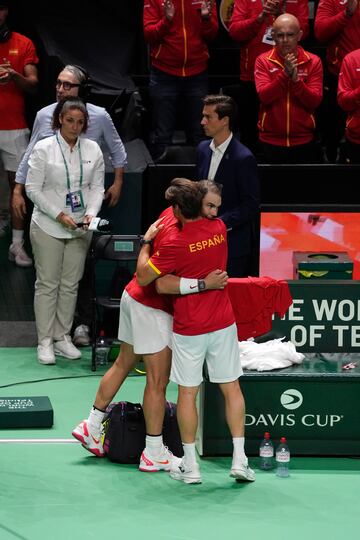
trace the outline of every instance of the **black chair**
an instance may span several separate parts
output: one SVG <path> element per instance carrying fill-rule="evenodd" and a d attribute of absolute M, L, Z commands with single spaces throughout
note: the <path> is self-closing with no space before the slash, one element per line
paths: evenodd
<path fill-rule="evenodd" d="M 92 249 L 91 255 L 92 271 L 92 290 L 93 306 L 92 329 L 92 360 L 91 367 L 92 371 L 96 371 L 97 366 L 96 357 L 96 352 L 99 345 L 100 337 L 100 322 L 104 323 L 104 318 L 106 313 L 110 314 L 109 320 L 116 321 L 115 315 L 117 310 L 119 312 L 121 295 L 126 284 L 131 280 L 134 268 L 130 269 L 130 264 L 137 260 L 140 249 L 140 235 L 125 235 L 105 234 L 98 237 Z M 100 275 L 99 264 L 100 261 L 112 261 L 117 264 L 110 265 L 110 270 L 112 270 L 112 275 L 110 279 L 104 279 L 107 286 L 107 294 L 97 295 L 97 288 Z M 106 345 L 110 347 L 113 340 L 117 338 L 117 324 L 116 331 L 112 332 L 112 336 L 105 336 Z"/>

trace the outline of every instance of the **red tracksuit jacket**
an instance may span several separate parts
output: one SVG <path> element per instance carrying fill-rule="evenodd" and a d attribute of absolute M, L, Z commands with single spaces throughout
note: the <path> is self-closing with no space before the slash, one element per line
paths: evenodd
<path fill-rule="evenodd" d="M 320 58 L 298 47 L 298 81 L 294 83 L 284 71 L 283 59 L 274 47 L 271 51 L 260 55 L 255 61 L 255 83 L 260 102 L 260 107 L 258 127 L 260 140 L 265 143 L 281 146 L 292 146 L 306 144 L 313 140 L 315 125 L 314 113 L 322 98 L 322 88 L 323 72 Z"/>
<path fill-rule="evenodd" d="M 315 19 L 314 28 L 315 36 L 319 42 L 328 42 L 327 55 L 327 60 L 328 70 L 335 75 L 338 75 L 342 61 L 345 55 L 354 50 L 360 48 L 360 12 L 359 7 L 351 18 L 347 17 L 345 13 L 346 1 L 342 0 L 320 0 Z"/>
<path fill-rule="evenodd" d="M 271 49 L 273 45 L 262 42 L 266 29 L 271 27 L 276 17 L 270 16 L 262 23 L 257 20 L 258 15 L 262 12 L 263 6 L 262 0 L 235 0 L 234 9 L 229 28 L 229 33 L 232 39 L 241 42 L 240 49 L 240 79 L 246 81 L 254 81 L 254 66 L 257 56 Z M 309 30 L 309 13 L 308 0 L 282 0 L 280 8 L 280 12 L 286 12 L 294 15 L 299 19 L 300 26 L 303 31 L 303 38 L 307 37 Z"/>
<path fill-rule="evenodd" d="M 207 43 L 216 37 L 218 29 L 218 23 L 216 7 L 216 3 L 214 3 L 211 16 L 207 21 L 201 17 L 201 8 L 202 0 L 172 0 L 175 8 L 175 14 L 172 21 L 168 21 L 164 14 L 163 0 L 144 0 L 144 7 L 143 16 L 145 41 L 149 42 L 152 65 L 165 73 L 181 77 L 193 76 L 206 70 L 209 56 Z"/>
<path fill-rule="evenodd" d="M 345 56 L 340 70 L 338 88 L 338 102 L 341 108 L 347 112 L 346 131 L 346 138 L 353 143 L 360 145 L 360 49 L 358 49 Z"/>

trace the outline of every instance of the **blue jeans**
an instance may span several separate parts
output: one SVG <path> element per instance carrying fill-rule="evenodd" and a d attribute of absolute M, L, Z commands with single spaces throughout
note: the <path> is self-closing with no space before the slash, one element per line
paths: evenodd
<path fill-rule="evenodd" d="M 152 105 L 152 126 L 154 139 L 153 150 L 153 157 L 157 158 L 163 153 L 166 147 L 172 144 L 172 137 L 176 127 L 177 116 L 180 100 L 183 100 L 184 127 L 188 145 L 197 145 L 204 137 L 203 131 L 201 126 L 202 112 L 203 106 L 202 99 L 208 92 L 208 75 L 206 71 L 194 76 L 182 77 L 170 75 L 153 67 L 150 72 L 150 77 L 149 88 Z"/>

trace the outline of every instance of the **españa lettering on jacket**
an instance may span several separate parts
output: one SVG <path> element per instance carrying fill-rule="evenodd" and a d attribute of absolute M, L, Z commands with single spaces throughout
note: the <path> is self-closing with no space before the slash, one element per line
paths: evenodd
<path fill-rule="evenodd" d="M 219 235 L 215 235 L 211 238 L 207 239 L 194 243 L 189 244 L 189 249 L 190 253 L 192 253 L 198 251 L 202 251 L 202 250 L 211 248 L 221 244 L 221 243 L 225 242 L 225 237 L 221 234 Z"/>

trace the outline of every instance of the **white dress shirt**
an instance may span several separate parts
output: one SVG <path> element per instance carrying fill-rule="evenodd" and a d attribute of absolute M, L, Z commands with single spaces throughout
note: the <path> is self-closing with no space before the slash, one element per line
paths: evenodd
<path fill-rule="evenodd" d="M 213 139 L 209 146 L 212 151 L 212 155 L 207 179 L 214 180 L 218 167 L 223 156 L 233 136 L 232 132 L 230 135 L 223 143 L 216 147 Z"/>
<path fill-rule="evenodd" d="M 81 229 L 74 231 L 67 229 L 55 219 L 62 212 L 68 214 L 77 222 L 81 222 L 85 215 L 97 216 L 103 200 L 104 188 L 104 161 L 100 147 L 96 142 L 85 138 L 79 138 L 72 150 L 58 131 L 58 142 L 55 135 L 39 141 L 35 146 L 30 156 L 28 175 L 26 185 L 26 193 L 34 204 L 32 219 L 42 230 L 51 236 L 64 239 L 74 237 L 85 233 Z M 70 206 L 66 206 L 66 196 L 68 191 L 66 170 L 61 148 L 67 163 L 69 174 L 71 192 L 81 190 L 85 207 L 79 212 L 73 212 Z M 79 144 L 81 144 L 81 155 L 83 170 L 83 178 L 82 184 L 80 188 L 80 163 Z"/>

